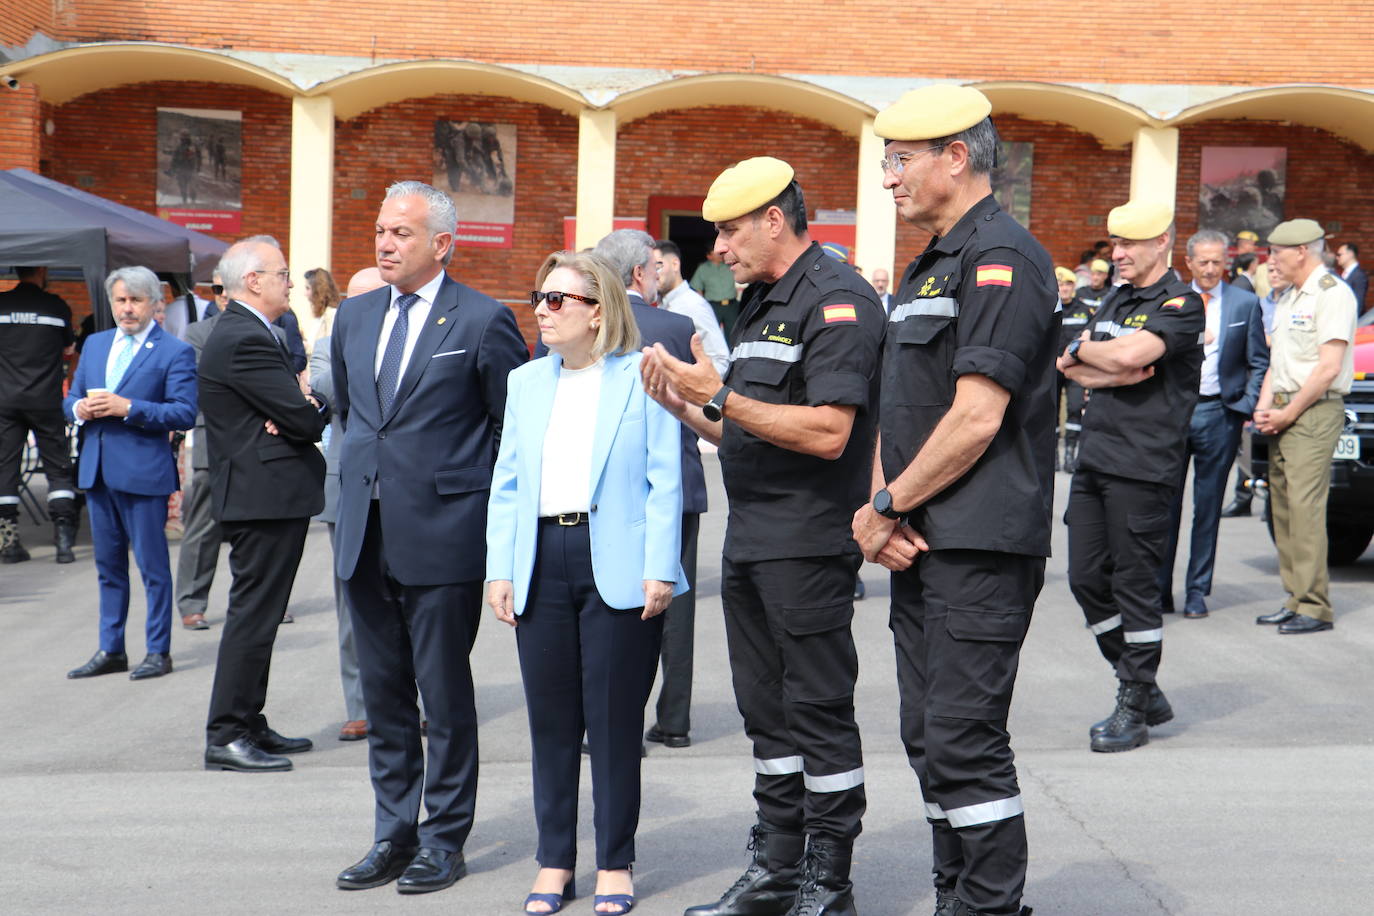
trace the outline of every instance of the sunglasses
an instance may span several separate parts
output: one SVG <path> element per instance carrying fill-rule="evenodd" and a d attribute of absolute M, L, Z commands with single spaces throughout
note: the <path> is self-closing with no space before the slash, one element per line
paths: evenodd
<path fill-rule="evenodd" d="M 546 301 L 550 311 L 557 311 L 562 308 L 564 299 L 573 299 L 589 305 L 599 305 L 598 299 L 580 295 L 558 291 L 531 291 L 530 296 L 531 307 L 537 307 L 541 301 Z"/>
<path fill-rule="evenodd" d="M 223 294 L 224 290 L 224 286 L 220 284 L 212 284 L 211 287 L 212 293 L 215 295 L 219 295 Z"/>

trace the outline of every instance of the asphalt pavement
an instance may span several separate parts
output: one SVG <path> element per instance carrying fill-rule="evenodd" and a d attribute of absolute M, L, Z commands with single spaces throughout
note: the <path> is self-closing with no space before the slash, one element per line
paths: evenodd
<path fill-rule="evenodd" d="M 313 525 L 291 603 L 296 621 L 278 633 L 267 713 L 276 730 L 316 741 L 288 774 L 246 775 L 203 770 L 204 721 L 229 580 L 224 556 L 212 596 L 209 632 L 174 630 L 172 675 L 136 684 L 120 674 L 75 682 L 63 677 L 96 649 L 96 578 L 85 519 L 75 565 L 54 564 L 50 530 L 25 517 L 22 532 L 34 560 L 0 569 L 0 914 L 318 913 L 517 914 L 535 869 L 527 726 L 512 633 L 493 619 L 484 620 L 473 658 L 481 731 L 481 773 L 477 820 L 466 851 L 470 874 L 450 890 L 404 898 L 391 887 L 343 893 L 333 877 L 367 851 L 373 835 L 365 743 L 335 740 L 343 715 L 327 530 Z M 1115 685 L 1066 586 L 1062 510 L 1069 477 L 1058 476 L 1055 549 L 1025 649 L 1011 721 L 1032 857 L 1025 898 L 1038 914 L 1355 914 L 1374 909 L 1374 739 L 1374 612 L 1374 554 L 1333 574 L 1334 632 L 1284 637 L 1253 621 L 1282 599 L 1273 549 L 1258 517 L 1223 520 L 1211 617 L 1199 621 L 1168 617 L 1160 681 L 1178 714 L 1143 749 L 1109 756 L 1087 751 L 1087 727 L 1112 707 Z M 719 599 L 719 555 L 726 513 L 715 457 L 710 457 L 713 509 L 702 522 L 692 747 L 676 751 L 651 744 L 645 765 L 636 880 L 640 914 L 679 914 L 685 906 L 714 900 L 742 869 L 753 812 L 751 755 L 732 696 Z M 897 696 L 883 570 L 864 567 L 868 598 L 857 605 L 854 626 L 861 662 L 857 704 L 864 744 L 869 809 L 855 851 L 854 877 L 860 912 L 887 916 L 932 913 L 929 834 L 897 731 Z M 594 865 L 589 781 L 584 767 L 579 895 L 563 912 L 591 915 Z M 145 603 L 136 584 L 128 637 L 131 664 L 141 659 Z"/>

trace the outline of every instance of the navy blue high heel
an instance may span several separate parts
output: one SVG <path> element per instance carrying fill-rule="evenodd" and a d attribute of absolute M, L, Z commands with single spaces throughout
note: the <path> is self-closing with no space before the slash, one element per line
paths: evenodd
<path fill-rule="evenodd" d="M 560 912 L 564 903 L 575 899 L 575 879 L 569 879 L 561 895 L 556 893 L 531 893 L 526 898 L 523 907 L 523 912 L 537 916 Z M 550 908 L 542 911 L 529 909 L 530 905 L 536 902 L 546 903 Z"/>

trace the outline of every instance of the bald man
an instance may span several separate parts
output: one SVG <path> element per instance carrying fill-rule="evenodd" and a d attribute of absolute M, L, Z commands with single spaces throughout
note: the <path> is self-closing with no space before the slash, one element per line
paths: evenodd
<path fill-rule="evenodd" d="M 872 271 L 871 284 L 877 294 L 885 314 L 890 314 L 892 305 L 892 296 L 889 290 L 890 280 L 889 272 L 881 267 Z"/>
<path fill-rule="evenodd" d="M 344 695 L 346 718 L 337 737 L 341 741 L 363 740 L 367 734 L 367 719 L 361 686 L 351 614 L 340 582 L 336 575 L 334 579 L 341 679 Z M 316 519 L 327 523 L 333 543 L 339 486 L 339 453 L 343 435 L 338 414 L 332 417 L 329 429 L 324 440 L 326 464 L 325 493 L 325 508 Z M 309 366 L 311 387 L 333 400 L 334 390 L 330 361 L 331 338 L 327 336 L 317 341 L 312 353 Z M 348 300 L 386 285 L 375 265 L 356 272 L 348 282 L 345 300 L 339 306 L 346 309 Z"/>

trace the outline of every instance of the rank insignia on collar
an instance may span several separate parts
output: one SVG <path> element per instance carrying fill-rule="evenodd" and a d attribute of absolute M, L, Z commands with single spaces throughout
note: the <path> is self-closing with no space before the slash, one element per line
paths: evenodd
<path fill-rule="evenodd" d="M 1161 304 L 1161 308 L 1176 309 L 1181 309 L 1185 301 L 1185 297 L 1181 296 L 1178 296 L 1165 301 Z"/>

